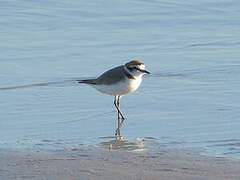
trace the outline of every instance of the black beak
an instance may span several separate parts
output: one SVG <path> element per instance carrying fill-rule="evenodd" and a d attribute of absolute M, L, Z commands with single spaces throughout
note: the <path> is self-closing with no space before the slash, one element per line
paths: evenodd
<path fill-rule="evenodd" d="M 141 72 L 148 74 L 150 74 L 150 72 L 146 70 L 140 69 L 136 67 L 133 68 Z"/>
<path fill-rule="evenodd" d="M 143 72 L 147 74 L 150 74 L 150 72 L 146 70 L 141 70 L 141 72 Z"/>

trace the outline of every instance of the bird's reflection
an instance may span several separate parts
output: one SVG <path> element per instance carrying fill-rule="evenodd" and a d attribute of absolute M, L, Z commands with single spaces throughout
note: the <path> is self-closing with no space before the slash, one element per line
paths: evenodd
<path fill-rule="evenodd" d="M 112 150 L 122 150 L 137 151 L 141 151 L 146 150 L 146 145 L 145 147 L 144 139 L 140 138 L 138 138 L 134 141 L 130 141 L 126 139 L 127 138 L 121 136 L 121 137 L 110 136 L 108 137 L 101 137 L 101 139 L 105 139 L 108 141 L 104 141 L 100 143 L 101 146 L 107 149 Z"/>

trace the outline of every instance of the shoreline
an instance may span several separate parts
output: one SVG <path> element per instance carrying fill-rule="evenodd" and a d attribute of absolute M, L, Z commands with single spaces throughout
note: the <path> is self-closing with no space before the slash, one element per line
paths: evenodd
<path fill-rule="evenodd" d="M 192 179 L 217 180 L 237 180 L 240 176 L 240 161 L 230 159 L 204 156 L 199 154 L 181 150 L 164 150 L 160 152 L 131 152 L 124 150 L 108 150 L 97 147 L 85 147 L 77 149 L 67 149 L 58 152 L 38 150 L 36 151 L 22 151 L 14 150 L 8 151 L 4 150 L 0 150 L 0 179 L 6 179 L 10 180 L 17 179 L 29 179 L 38 180 L 42 179 L 61 180 L 101 180 L 105 179 L 118 180 L 124 179 L 143 180 L 147 179 L 156 180 L 170 180 L 181 179 L 188 180 Z"/>

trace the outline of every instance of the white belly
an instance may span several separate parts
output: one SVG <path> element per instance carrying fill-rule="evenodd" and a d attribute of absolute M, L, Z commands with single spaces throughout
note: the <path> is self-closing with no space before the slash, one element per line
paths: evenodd
<path fill-rule="evenodd" d="M 133 92 L 137 90 L 139 87 L 142 81 L 142 78 L 140 77 L 136 79 L 127 79 L 123 81 L 119 81 L 118 83 L 109 85 L 94 85 L 93 87 L 97 89 L 99 91 L 106 94 L 111 95 L 115 95 L 113 96 L 120 95 L 125 95 Z"/>

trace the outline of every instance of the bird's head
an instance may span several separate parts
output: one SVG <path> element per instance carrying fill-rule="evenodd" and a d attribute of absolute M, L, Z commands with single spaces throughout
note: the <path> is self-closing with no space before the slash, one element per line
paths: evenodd
<path fill-rule="evenodd" d="M 141 76 L 145 74 L 150 74 L 150 72 L 146 70 L 145 71 L 145 67 L 144 63 L 139 60 L 133 60 L 125 64 L 125 66 L 129 72 L 130 73 L 134 76 Z"/>

